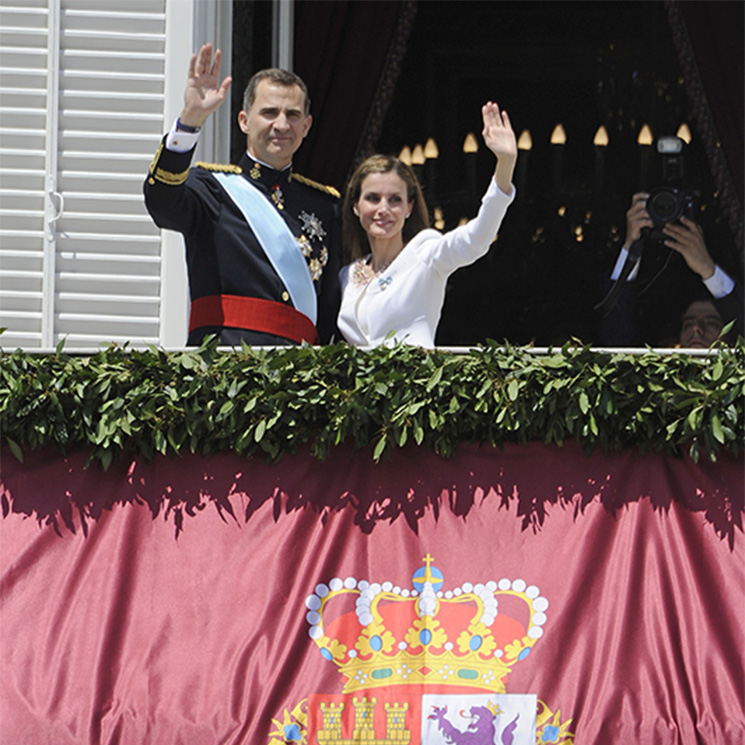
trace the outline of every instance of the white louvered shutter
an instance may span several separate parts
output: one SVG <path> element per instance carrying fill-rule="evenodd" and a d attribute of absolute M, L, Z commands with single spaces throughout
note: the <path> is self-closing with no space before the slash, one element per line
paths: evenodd
<path fill-rule="evenodd" d="M 141 184 L 161 138 L 181 108 L 189 53 L 208 40 L 223 48 L 223 75 L 229 75 L 232 5 L 221 0 L 0 0 L 0 326 L 8 329 L 0 337 L 0 348 L 50 349 L 64 338 L 66 350 L 91 350 L 109 342 L 177 346 L 185 344 L 188 296 L 182 239 L 178 234 L 158 230 L 144 208 Z M 229 149 L 229 107 L 223 107 L 206 125 L 197 153 L 202 160 L 225 160 Z"/>
<path fill-rule="evenodd" d="M 2 348 L 55 346 L 64 337 L 67 349 L 92 348 L 111 342 L 160 343 L 160 302 L 162 285 L 161 236 L 145 210 L 141 193 L 145 172 L 164 129 L 165 0 L 2 0 L 1 154 L 0 325 L 9 328 L 0 338 Z"/>
<path fill-rule="evenodd" d="M 42 316 L 52 307 L 44 304 L 45 288 L 54 277 L 45 276 L 46 250 L 44 215 L 47 161 L 48 91 L 47 72 L 49 62 L 48 35 L 50 16 L 46 0 L 0 0 L 0 326 L 10 330 L 0 337 L 0 347 L 26 346 L 37 347 L 42 344 Z"/>
<path fill-rule="evenodd" d="M 63 0 L 60 23 L 58 190 L 64 197 L 64 210 L 56 225 L 55 340 L 66 337 L 70 346 L 87 346 L 104 341 L 159 342 L 160 235 L 144 209 L 142 195 L 144 171 L 163 128 L 163 89 L 165 33 L 165 0 L 129 0 L 125 3 L 94 0 Z"/>

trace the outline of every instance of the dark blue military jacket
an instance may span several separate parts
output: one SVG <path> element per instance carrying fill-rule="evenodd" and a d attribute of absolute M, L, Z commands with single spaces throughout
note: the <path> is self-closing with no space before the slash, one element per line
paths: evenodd
<path fill-rule="evenodd" d="M 215 171 L 240 173 L 264 193 L 275 205 L 294 235 L 308 263 L 318 298 L 318 319 L 316 324 L 321 342 L 326 343 L 335 335 L 340 296 L 338 276 L 341 258 L 340 244 L 339 195 L 335 189 L 318 184 L 296 174 L 289 169 L 280 172 L 256 163 L 246 153 L 238 166 L 197 163 L 190 169 L 193 152 L 179 153 L 165 149 L 165 137 L 150 167 L 144 187 L 145 203 L 150 214 L 159 227 L 181 232 L 185 239 L 191 301 L 211 295 L 233 295 L 257 298 L 292 305 L 289 292 L 265 255 L 255 235 L 236 205 L 213 176 Z M 242 341 L 254 345 L 288 344 L 287 338 L 250 330 L 206 326 L 192 330 L 188 338 L 188 345 L 197 345 L 209 334 L 218 334 L 222 344 L 239 345 Z"/>

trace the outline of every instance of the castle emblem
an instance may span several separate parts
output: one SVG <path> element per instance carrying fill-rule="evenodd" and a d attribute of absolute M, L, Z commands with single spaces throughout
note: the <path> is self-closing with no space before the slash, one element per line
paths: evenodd
<path fill-rule="evenodd" d="M 374 726 L 374 710 L 377 702 L 375 698 L 355 697 L 351 700 L 355 710 L 354 725 L 350 738 L 346 739 L 342 737 L 342 716 L 346 703 L 320 703 L 322 727 L 315 732 L 318 745 L 353 745 L 357 743 L 375 743 L 375 745 L 405 745 L 411 742 L 411 732 L 406 729 L 406 713 L 409 707 L 408 703 L 384 703 L 386 721 L 385 734 L 382 738 L 377 736 Z"/>

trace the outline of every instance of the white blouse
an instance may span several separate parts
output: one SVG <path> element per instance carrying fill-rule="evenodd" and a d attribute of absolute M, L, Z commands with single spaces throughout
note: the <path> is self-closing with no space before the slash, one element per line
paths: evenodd
<path fill-rule="evenodd" d="M 433 229 L 422 230 L 407 244 L 391 264 L 380 274 L 361 287 L 352 280 L 354 263 L 341 269 L 342 302 L 338 318 L 339 330 L 349 343 L 362 346 L 376 346 L 384 343 L 389 333 L 395 331 L 388 343 L 402 342 L 432 348 L 444 301 L 447 279 L 457 269 L 470 264 L 486 254 L 497 233 L 507 209 L 516 196 L 514 185 L 509 195 L 502 192 L 492 177 L 475 219 L 445 234 Z M 364 257 L 358 262 L 365 262 L 368 257 Z"/>

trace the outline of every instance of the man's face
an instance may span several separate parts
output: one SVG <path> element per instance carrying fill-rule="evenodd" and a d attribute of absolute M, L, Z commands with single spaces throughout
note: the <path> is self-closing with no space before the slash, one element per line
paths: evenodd
<path fill-rule="evenodd" d="M 298 85 L 284 86 L 268 79 L 260 80 L 256 90 L 255 99 L 249 112 L 239 111 L 239 122 L 241 129 L 247 136 L 247 149 L 253 157 L 277 169 L 281 169 L 289 165 L 295 152 L 299 147 L 310 129 L 312 118 L 304 115 L 304 94 Z"/>
<path fill-rule="evenodd" d="M 708 301 L 696 301 L 690 305 L 684 314 L 682 324 L 680 336 L 680 346 L 684 348 L 707 348 L 719 338 L 723 325 L 721 316 L 712 302 Z"/>

